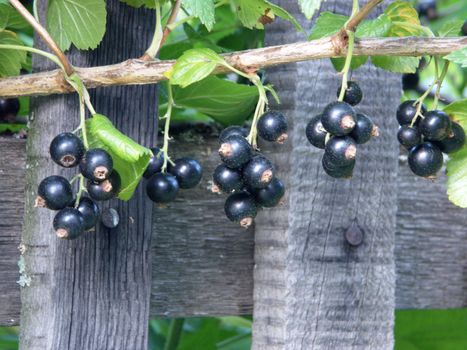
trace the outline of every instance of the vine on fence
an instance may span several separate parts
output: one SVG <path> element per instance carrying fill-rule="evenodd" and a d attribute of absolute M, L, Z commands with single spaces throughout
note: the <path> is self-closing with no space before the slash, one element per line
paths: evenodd
<path fill-rule="evenodd" d="M 105 33 L 106 13 L 104 0 L 84 0 L 79 3 L 59 0 L 50 2 L 46 17 L 47 29 L 41 26 L 37 14 L 31 15 L 18 0 L 0 0 L 0 76 L 14 76 L 28 64 L 28 53 L 43 55 L 57 64 L 68 84 L 77 92 L 80 104 L 80 123 L 75 132 L 58 135 L 51 144 L 52 159 L 64 167 L 80 166 L 80 173 L 71 182 L 78 181 L 78 189 L 75 197 L 68 180 L 57 176 L 46 178 L 39 186 L 37 205 L 59 210 L 54 225 L 60 238 L 74 238 L 95 225 L 99 209 L 92 200 L 107 200 L 115 197 L 128 201 L 143 176 L 147 178 L 146 189 L 148 196 L 157 204 L 165 204 L 174 200 L 180 188 L 192 188 L 200 182 L 203 167 L 192 158 L 170 159 L 169 150 L 171 121 L 185 108 L 196 110 L 225 125 L 240 123 L 252 115 L 249 131 L 240 126 L 228 127 L 221 136 L 219 153 L 223 162 L 214 173 L 214 191 L 229 193 L 225 208 L 228 218 L 248 228 L 260 208 L 276 206 L 284 194 L 284 185 L 275 176 L 274 166 L 258 149 L 257 136 L 267 141 L 283 143 L 287 137 L 287 120 L 281 113 L 268 109 L 268 93 L 280 101 L 272 86 L 264 84 L 258 73 L 258 67 L 231 63 L 219 54 L 224 51 L 223 46 L 204 38 L 216 34 L 217 17 L 233 11 L 245 28 L 262 29 L 278 17 L 290 22 L 299 32 L 304 32 L 298 21 L 285 10 L 267 0 L 179 0 L 172 2 L 161 0 L 121 0 L 131 6 L 154 9 L 156 20 L 153 38 L 141 60 L 150 61 L 157 57 L 178 59 L 164 74 L 168 81 L 161 99 L 163 130 L 163 148 L 141 146 L 117 130 L 107 118 L 96 113 L 78 71 L 69 63 L 63 51 L 73 46 L 79 49 L 97 48 Z M 360 102 L 363 93 L 357 83 L 349 80 L 349 73 L 370 60 L 375 66 L 397 73 L 416 72 L 421 58 L 376 53 L 371 56 L 355 56 L 355 47 L 362 38 L 443 37 L 458 35 L 463 24 L 455 21 L 447 23 L 435 33 L 421 24 L 416 11 L 408 2 L 396 1 L 387 6 L 382 14 L 374 19 L 364 19 L 382 0 L 370 0 L 362 7 L 354 0 L 351 16 L 322 12 L 312 29 L 309 40 L 329 38 L 328 42 L 333 51 L 332 64 L 342 75 L 342 83 L 337 95 L 338 101 L 331 104 L 307 126 L 307 137 L 313 145 L 324 149 L 323 166 L 327 174 L 337 178 L 347 178 L 352 176 L 358 144 L 364 143 L 379 133 L 370 118 L 355 111 L 353 107 Z M 434 56 L 436 79 L 417 100 L 405 102 L 398 108 L 397 117 L 401 126 L 398 136 L 400 143 L 409 149 L 409 165 L 416 175 L 432 178 L 443 165 L 442 152 L 449 153 L 448 170 L 448 196 L 456 204 L 467 208 L 465 165 L 467 154 L 464 147 L 466 122 L 466 100 L 457 101 L 439 111 L 438 106 L 442 83 L 449 71 L 449 62 L 467 67 L 467 47 L 442 57 Z M 26 27 L 28 22 L 54 53 L 45 52 L 25 45 L 14 31 Z M 198 37 L 204 48 L 171 41 L 167 44 L 170 34 L 182 29 L 188 37 Z M 209 76 L 220 69 L 231 72 L 251 84 L 247 86 Z M 321 0 L 298 0 L 303 13 L 309 20 L 320 6 Z M 423 101 L 434 90 L 435 99 L 432 111 L 427 111 Z M 200 92 L 211 90 L 211 98 L 202 97 Z M 201 35 L 193 29 L 191 23 L 198 23 Z M 86 106 L 91 117 L 86 120 Z"/>

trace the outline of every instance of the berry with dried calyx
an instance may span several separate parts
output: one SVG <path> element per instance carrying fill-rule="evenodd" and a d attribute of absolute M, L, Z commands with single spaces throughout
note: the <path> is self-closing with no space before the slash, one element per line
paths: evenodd
<path fill-rule="evenodd" d="M 464 146 L 466 137 L 464 129 L 456 122 L 452 122 L 451 127 L 451 131 L 449 135 L 444 139 L 440 141 L 434 142 L 440 149 L 444 153 L 451 153 L 455 152 L 459 150 Z"/>
<path fill-rule="evenodd" d="M 74 208 L 64 208 L 59 211 L 55 216 L 53 223 L 54 230 L 55 230 L 58 237 L 64 239 L 75 239 L 81 235 L 84 231 L 84 221 L 83 216 L 79 210 Z"/>
<path fill-rule="evenodd" d="M 227 198 L 224 208 L 225 213 L 229 220 L 240 223 L 241 227 L 247 228 L 251 226 L 257 214 L 257 206 L 255 201 L 252 195 L 245 191 L 234 193 Z"/>
<path fill-rule="evenodd" d="M 58 210 L 62 209 L 66 207 L 71 203 L 73 199 L 73 195 L 72 191 L 71 186 L 68 180 L 61 176 L 50 176 L 41 181 L 38 188 L 38 197 L 36 198 L 35 207 L 44 207 L 53 210 Z"/>
<path fill-rule="evenodd" d="M 326 130 L 333 135 L 338 136 L 342 136 L 350 133 L 353 129 L 356 123 L 356 114 L 354 110 L 351 105 L 345 102 L 333 102 L 327 105 L 324 110 L 321 119 L 322 124 Z"/>
<path fill-rule="evenodd" d="M 352 137 L 346 136 L 338 136 L 336 137 L 332 137 L 327 143 L 325 149 L 325 154 L 330 161 L 337 166 L 343 167 L 354 163 L 357 151 L 356 144 Z"/>
<path fill-rule="evenodd" d="M 91 149 L 86 152 L 80 162 L 80 170 L 83 176 L 93 181 L 98 182 L 102 181 L 108 178 L 112 172 L 113 168 L 113 162 L 112 158 L 108 152 L 103 149 L 99 148 L 94 148 L 96 149 Z"/>
<path fill-rule="evenodd" d="M 238 135 L 234 135 L 227 138 L 221 145 L 219 149 L 219 154 L 221 159 L 225 165 L 231 168 L 238 168 L 249 162 L 252 156 L 253 151 L 251 146 L 245 138 Z"/>
<path fill-rule="evenodd" d="M 334 178 L 341 179 L 348 179 L 352 177 L 355 164 L 355 159 L 350 160 L 344 165 L 336 164 L 335 160 L 325 153 L 322 159 L 322 165 L 325 172 L 330 176 Z"/>
<path fill-rule="evenodd" d="M 258 121 L 257 126 L 258 135 L 263 139 L 267 141 L 274 142 L 281 144 L 285 142 L 288 137 L 287 132 L 288 128 L 288 124 L 286 119 L 283 114 L 277 111 L 268 111 L 261 116 Z"/>
<path fill-rule="evenodd" d="M 109 200 L 115 197 L 119 192 L 121 188 L 121 180 L 120 176 L 117 171 L 114 170 L 108 178 L 101 182 L 97 182 L 89 181 L 87 188 L 88 193 L 91 198 L 97 201 L 104 201 Z"/>
<path fill-rule="evenodd" d="M 267 207 L 268 208 L 277 206 L 280 202 L 285 193 L 285 187 L 281 180 L 277 179 L 278 178 L 274 178 L 266 187 L 261 189 L 253 190 L 253 195 L 257 204 L 263 207 Z"/>
<path fill-rule="evenodd" d="M 327 131 L 325 130 L 321 121 L 321 115 L 317 115 L 311 119 L 308 123 L 306 127 L 306 136 L 309 142 L 314 146 L 321 149 L 325 149 L 325 142 Z"/>
<path fill-rule="evenodd" d="M 364 114 L 360 113 L 357 113 L 356 120 L 356 124 L 350 135 L 355 141 L 358 144 L 363 144 L 369 141 L 373 137 L 380 135 L 378 129 L 370 118 Z"/>
<path fill-rule="evenodd" d="M 274 176 L 274 171 L 272 163 L 265 157 L 260 155 L 256 155 L 246 164 L 244 168 L 242 173 L 245 184 L 248 188 L 254 189 L 258 189 L 265 188 L 272 180 Z"/>
<path fill-rule="evenodd" d="M 240 126 L 234 125 L 226 128 L 220 133 L 219 138 L 220 143 L 224 143 L 229 137 L 235 135 L 240 136 L 246 138 L 248 134 L 248 130 L 245 128 Z"/>
<path fill-rule="evenodd" d="M 347 83 L 347 87 L 345 91 L 343 101 L 351 105 L 352 106 L 354 106 L 360 103 L 363 97 L 363 94 L 361 89 L 357 83 L 353 81 L 348 81 Z M 342 88 L 342 84 L 337 91 L 337 97 L 339 97 Z"/>
<path fill-rule="evenodd" d="M 61 133 L 54 138 L 51 143 L 49 149 L 52 160 L 59 165 L 66 168 L 69 168 L 77 166 L 81 160 L 84 154 L 85 150 L 83 143 L 80 138 L 72 133 Z"/>
<path fill-rule="evenodd" d="M 241 171 L 235 170 L 237 169 L 232 169 L 223 164 L 217 166 L 213 174 L 213 182 L 212 191 L 215 193 L 223 192 L 228 193 L 241 190 L 243 188 L 244 184 Z"/>

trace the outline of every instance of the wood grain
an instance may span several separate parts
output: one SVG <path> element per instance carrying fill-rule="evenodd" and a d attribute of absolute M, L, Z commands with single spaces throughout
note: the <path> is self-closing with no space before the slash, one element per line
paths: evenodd
<path fill-rule="evenodd" d="M 241 70 L 248 68 L 264 68 L 289 63 L 333 57 L 345 56 L 346 50 L 337 43 L 333 38 L 328 37 L 319 40 L 298 42 L 244 51 L 240 51 L 225 55 L 226 62 Z M 128 85 L 151 84 L 168 79 L 163 75 L 176 62 L 172 60 L 152 62 L 135 59 L 128 59 L 120 63 L 89 68 L 75 68 L 88 88 L 102 87 L 118 85 Z M 428 38 L 406 37 L 404 38 L 375 38 L 358 40 L 355 44 L 354 55 L 386 55 L 419 56 L 428 54 L 433 55 L 445 55 L 467 45 L 467 38 Z M 73 91 L 64 79 L 63 73 L 58 69 L 45 72 L 1 79 L 0 80 L 0 97 L 31 96 L 68 93 Z M 213 74 L 225 73 L 229 71 L 225 66 L 218 66 Z"/>
<path fill-rule="evenodd" d="M 31 127 L 27 147 L 26 197 L 24 230 L 22 240 L 25 247 L 26 272 L 32 280 L 30 285 L 22 288 L 22 300 L 20 348 L 29 350 L 42 349 L 145 349 L 147 345 L 147 323 L 149 315 L 150 281 L 150 248 L 152 217 L 152 204 L 140 188 L 130 202 L 112 201 L 109 205 L 117 208 L 120 214 L 120 225 L 111 231 L 102 227 L 75 241 L 65 241 L 57 239 L 52 229 L 53 212 L 47 210 L 34 208 L 33 204 L 38 183 L 45 177 L 54 174 L 62 174 L 70 177 L 75 171 L 63 171 L 53 164 L 48 155 L 48 149 L 51 139 L 58 133 L 75 129 L 78 123 L 78 100 L 76 95 L 34 98 L 32 105 Z M 149 146 L 154 144 L 157 132 L 157 93 L 155 85 L 145 87 L 115 88 L 93 92 L 91 98 L 97 111 L 108 116 L 119 129 L 140 143 Z M 155 21 L 151 11 L 135 10 L 117 1 L 108 2 L 107 31 L 104 41 L 97 50 L 87 53 L 72 51 L 69 56 L 73 63 L 83 65 L 108 64 L 143 52 L 151 37 L 150 30 L 141 31 L 140 23 Z M 44 70 L 50 67 L 41 58 L 34 61 L 34 70 Z M 46 7 L 45 1 L 39 4 L 42 15 Z"/>

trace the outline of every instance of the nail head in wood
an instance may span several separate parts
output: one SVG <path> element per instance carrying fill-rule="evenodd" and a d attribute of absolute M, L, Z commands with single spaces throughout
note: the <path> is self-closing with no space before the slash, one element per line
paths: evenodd
<path fill-rule="evenodd" d="M 356 247 L 362 244 L 363 242 L 363 235 L 364 237 L 363 231 L 360 227 L 356 222 L 352 222 L 352 223 L 346 230 L 344 235 L 346 240 L 349 245 Z"/>

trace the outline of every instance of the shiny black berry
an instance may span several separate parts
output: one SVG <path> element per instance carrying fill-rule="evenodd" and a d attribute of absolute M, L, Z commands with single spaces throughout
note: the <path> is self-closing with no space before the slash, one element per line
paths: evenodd
<path fill-rule="evenodd" d="M 83 143 L 80 138 L 72 133 L 61 133 L 54 138 L 51 143 L 49 149 L 52 160 L 59 165 L 66 168 L 69 168 L 77 166 L 81 160 L 84 154 L 85 150 Z"/>
<path fill-rule="evenodd" d="M 263 207 L 274 207 L 279 204 L 281 200 L 285 193 L 285 187 L 281 180 L 277 179 L 278 178 L 274 178 L 265 188 L 252 191 L 257 204 Z"/>
<path fill-rule="evenodd" d="M 330 176 L 334 178 L 341 179 L 347 179 L 352 177 L 355 164 L 355 159 L 348 161 L 346 165 L 340 165 L 335 162 L 329 155 L 325 153 L 322 159 L 322 165 L 325 172 Z"/>
<path fill-rule="evenodd" d="M 338 136 L 342 136 L 350 133 L 353 129 L 355 125 L 356 121 L 356 114 L 353 108 L 347 102 L 334 102 L 327 105 L 324 110 L 321 119 L 322 124 L 327 131 L 333 135 Z"/>
<path fill-rule="evenodd" d="M 357 113 L 356 120 L 356 124 L 350 135 L 355 141 L 358 144 L 363 144 L 367 142 L 374 136 L 378 136 L 378 128 L 374 124 L 370 118 L 364 114 L 360 113 Z"/>
<path fill-rule="evenodd" d="M 414 105 L 415 101 L 413 100 L 407 100 L 399 105 L 399 106 L 396 113 L 397 119 L 400 125 L 407 125 L 411 124 L 414 117 L 415 117 L 417 109 L 417 105 Z M 423 104 L 420 113 L 423 115 L 426 113 L 426 108 Z M 418 124 L 418 123 L 420 119 L 419 116 L 414 124 L 414 125 Z"/>
<path fill-rule="evenodd" d="M 148 196 L 153 202 L 161 204 L 167 203 L 173 201 L 176 197 L 179 190 L 179 185 L 176 178 L 172 175 L 167 173 L 157 173 L 150 178 L 147 182 L 146 187 L 146 191 Z"/>
<path fill-rule="evenodd" d="M 435 20 L 438 16 L 436 1 L 434 0 L 420 0 L 419 3 L 417 10 L 418 10 L 419 16 L 423 16 L 430 20 Z"/>
<path fill-rule="evenodd" d="M 13 122 L 15 122 L 16 116 L 18 114 L 20 107 L 19 101 L 16 97 L 11 99 L 0 99 L 0 121 Z"/>
<path fill-rule="evenodd" d="M 213 181 L 212 192 L 217 193 L 221 192 L 228 193 L 240 190 L 243 188 L 244 184 L 241 171 L 234 169 L 229 168 L 223 164 L 217 166 L 213 174 Z"/>
<path fill-rule="evenodd" d="M 57 213 L 53 221 L 53 226 L 56 233 L 59 238 L 66 239 L 74 239 L 80 236 L 84 231 L 84 221 L 83 216 L 78 209 L 72 208 L 64 208 Z"/>
<path fill-rule="evenodd" d="M 412 127 L 408 125 L 405 125 L 400 127 L 398 132 L 397 135 L 398 140 L 401 145 L 408 149 L 410 149 L 415 146 L 419 145 L 422 141 L 422 135 L 418 127 L 414 126 Z"/>
<path fill-rule="evenodd" d="M 442 111 L 437 110 L 433 110 L 428 112 L 424 114 L 424 119 L 420 123 L 420 129 L 425 139 L 432 141 L 441 141 L 449 135 L 451 131 L 451 123 L 450 119 L 448 115 Z"/>
<path fill-rule="evenodd" d="M 357 151 L 356 142 L 351 137 L 347 136 L 340 136 L 336 137 L 332 137 L 327 143 L 325 149 L 325 153 L 327 157 L 330 161 L 337 166 L 344 167 L 354 163 Z"/>
<path fill-rule="evenodd" d="M 244 165 L 251 159 L 252 155 L 252 147 L 244 137 L 238 135 L 234 135 L 227 138 L 221 145 L 219 149 L 219 153 L 220 157 L 224 164 L 231 168 L 238 168 Z"/>
<path fill-rule="evenodd" d="M 186 158 L 180 158 L 176 160 L 174 165 L 170 167 L 170 173 L 175 176 L 181 189 L 187 189 L 192 188 L 199 184 L 202 177 L 203 171 L 202 167 L 197 160 L 190 158 L 184 157 Z"/>
<path fill-rule="evenodd" d="M 451 127 L 451 131 L 449 135 L 444 139 L 440 141 L 434 143 L 439 147 L 441 151 L 445 153 L 449 153 L 456 152 L 464 146 L 465 142 L 465 131 L 458 123 L 452 122 Z"/>
<path fill-rule="evenodd" d="M 343 101 L 351 105 L 352 106 L 354 106 L 361 102 L 363 95 L 362 91 L 358 84 L 356 82 L 352 81 L 348 81 L 347 84 L 347 88 L 344 95 Z M 341 91 L 342 85 L 341 85 L 337 91 L 337 97 L 339 97 Z"/>
<path fill-rule="evenodd" d="M 84 155 L 80 163 L 80 170 L 83 176 L 93 181 L 98 182 L 107 179 L 110 175 L 113 169 L 113 162 L 112 158 L 108 152 L 104 150 L 99 148 L 95 148 L 87 151 Z"/>
<path fill-rule="evenodd" d="M 411 73 L 403 74 L 402 78 L 402 82 L 403 90 L 416 90 L 418 86 L 420 78 L 418 72 L 414 73 Z"/>
<path fill-rule="evenodd" d="M 150 160 L 148 165 L 143 175 L 144 178 L 148 179 L 153 175 L 159 172 L 161 172 L 163 166 L 164 160 L 164 154 L 160 149 L 156 147 L 157 148 L 151 148 L 153 155 Z"/>
<path fill-rule="evenodd" d="M 96 224 L 99 217 L 100 211 L 98 205 L 91 199 L 87 197 L 81 197 L 77 209 L 81 214 L 83 218 L 83 227 L 85 231 L 89 230 L 95 227 Z"/>
<path fill-rule="evenodd" d="M 437 146 L 430 142 L 425 142 L 409 150 L 408 162 L 411 170 L 415 174 L 422 177 L 434 177 L 441 168 L 443 164 L 443 156 L 441 150 Z"/>
<path fill-rule="evenodd" d="M 115 197 L 119 192 L 121 188 L 121 180 L 120 176 L 117 171 L 114 170 L 108 178 L 103 181 L 99 182 L 89 181 L 87 187 L 88 195 L 93 199 L 97 201 L 104 201 L 109 200 Z"/>
<path fill-rule="evenodd" d="M 257 214 L 257 206 L 253 196 L 245 191 L 234 193 L 227 198 L 224 208 L 225 213 L 229 220 L 240 223 L 241 227 L 248 228 L 252 223 Z"/>
<path fill-rule="evenodd" d="M 58 210 L 62 209 L 66 207 L 71 203 L 73 199 L 73 195 L 70 183 L 63 176 L 50 176 L 41 181 L 38 188 L 38 196 L 36 199 L 36 207 L 45 207 L 52 210 Z"/>
<path fill-rule="evenodd" d="M 120 218 L 119 214 L 117 210 L 113 208 L 107 208 L 105 209 L 104 209 L 101 215 L 101 223 L 107 228 L 111 229 L 115 228 L 119 225 L 120 219 Z"/>
<path fill-rule="evenodd" d="M 235 126 L 230 126 L 226 128 L 220 133 L 219 137 L 219 141 L 220 143 L 224 143 L 229 137 L 234 135 L 241 136 L 246 138 L 248 135 L 248 131 L 246 128 L 239 126 L 233 125 Z"/>
<path fill-rule="evenodd" d="M 325 141 L 327 133 L 321 121 L 321 115 L 317 115 L 311 119 L 308 123 L 306 127 L 306 136 L 309 142 L 314 146 L 321 149 L 325 149 Z"/>
<path fill-rule="evenodd" d="M 263 139 L 267 141 L 274 142 L 281 144 L 285 142 L 288 136 L 287 133 L 288 128 L 288 124 L 286 119 L 282 113 L 275 111 L 268 111 L 262 115 L 258 121 L 257 128 L 259 136 Z"/>
<path fill-rule="evenodd" d="M 255 189 L 265 188 L 272 180 L 274 176 L 274 171 L 272 163 L 265 157 L 260 155 L 256 155 L 247 163 L 243 170 L 243 177 L 245 184 L 248 188 Z"/>

